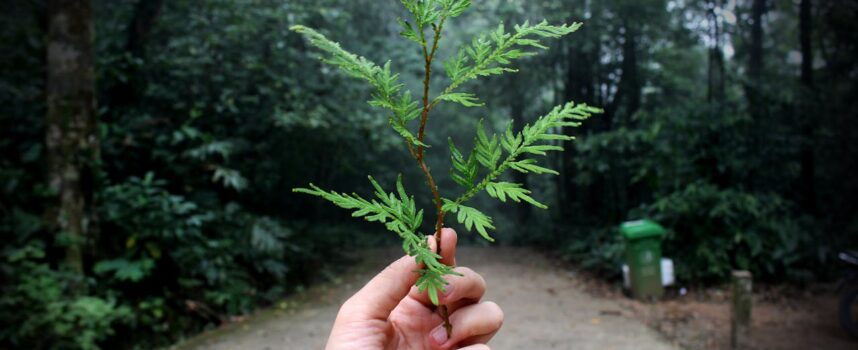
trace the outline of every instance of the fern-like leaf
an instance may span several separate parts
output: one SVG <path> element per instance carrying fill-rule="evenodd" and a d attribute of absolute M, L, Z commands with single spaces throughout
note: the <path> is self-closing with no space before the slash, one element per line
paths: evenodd
<path fill-rule="evenodd" d="M 310 28 L 298 24 L 289 29 L 304 35 L 312 45 L 330 55 L 322 60 L 339 68 L 350 76 L 364 80 L 370 83 L 375 89 L 369 104 L 373 106 L 387 109 L 394 113 L 388 118 L 390 126 L 408 142 L 415 145 L 426 147 L 408 128 L 408 123 L 416 119 L 422 109 L 417 102 L 413 100 L 409 92 L 401 93 L 403 84 L 399 82 L 399 75 L 392 73 L 389 61 L 382 68 L 367 59 L 344 50 L 339 44 L 329 39 L 320 33 Z"/>
<path fill-rule="evenodd" d="M 443 209 L 446 212 L 453 213 L 457 213 L 457 221 L 465 226 L 468 231 L 472 231 L 472 228 L 476 230 L 483 238 L 491 242 L 495 241 L 487 232 L 488 229 L 494 230 L 493 222 L 492 218 L 486 215 L 474 208 L 462 205 L 452 201 L 445 199 Z"/>
<path fill-rule="evenodd" d="M 563 24 L 557 26 L 549 24 L 546 20 L 532 26 L 529 22 L 514 26 L 514 33 L 507 32 L 502 23 L 494 31 L 479 36 L 473 40 L 471 44 L 460 50 L 457 55 L 444 63 L 445 71 L 452 82 L 440 96 L 447 95 L 466 82 L 482 76 L 498 75 L 508 72 L 518 71 L 508 66 L 515 60 L 534 55 L 536 52 L 526 51 L 531 48 L 548 49 L 540 40 L 546 38 L 558 38 L 576 31 L 581 27 L 581 23 Z"/>
<path fill-rule="evenodd" d="M 475 158 L 472 151 L 466 159 L 456 147 L 451 138 L 447 140 L 451 151 L 451 159 L 453 166 L 451 169 L 451 176 L 456 183 L 468 189 L 473 188 L 478 174 L 478 162 L 476 156 Z"/>
<path fill-rule="evenodd" d="M 466 107 L 479 107 L 484 106 L 484 103 L 480 103 L 477 97 L 470 93 L 461 93 L 451 92 L 438 97 L 439 100 L 449 101 L 453 102 L 458 103 Z"/>
<path fill-rule="evenodd" d="M 532 124 L 525 125 L 522 131 L 515 133 L 509 125 L 501 138 L 496 135 L 488 136 L 484 129 L 482 121 L 478 125 L 477 131 L 476 144 L 474 151 L 479 161 L 488 171 L 483 180 L 456 199 L 454 203 L 463 203 L 485 189 L 494 197 L 503 200 L 508 197 L 516 201 L 524 201 L 543 209 L 546 206 L 534 200 L 529 196 L 530 192 L 522 188 L 513 190 L 513 195 L 508 192 L 498 192 L 498 185 L 495 181 L 509 168 L 524 173 L 549 174 L 558 174 L 557 171 L 537 165 L 536 159 L 518 159 L 525 153 L 537 155 L 545 155 L 550 151 L 560 151 L 564 148 L 551 143 L 572 140 L 572 137 L 552 133 L 564 127 L 580 127 L 580 121 L 586 120 L 595 113 L 602 113 L 601 109 L 571 102 L 556 107 L 549 113 L 539 118 Z M 502 158 L 501 149 L 506 150 L 506 157 L 498 164 L 498 160 Z"/>
<path fill-rule="evenodd" d="M 507 197 L 515 202 L 519 202 L 523 201 L 540 208 L 547 209 L 548 207 L 530 197 L 531 191 L 523 188 L 521 184 L 505 182 L 490 182 L 486 187 L 487 193 L 491 196 L 498 199 L 502 202 L 506 202 Z"/>

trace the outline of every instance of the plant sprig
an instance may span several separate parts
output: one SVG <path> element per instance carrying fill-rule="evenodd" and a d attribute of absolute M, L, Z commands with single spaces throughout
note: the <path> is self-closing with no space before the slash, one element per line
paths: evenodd
<path fill-rule="evenodd" d="M 398 74 L 392 73 L 390 63 L 380 66 L 363 57 L 345 51 L 340 45 L 314 30 L 300 25 L 290 28 L 306 36 L 310 43 L 326 53 L 323 61 L 338 67 L 349 75 L 367 81 L 374 89 L 369 105 L 389 110 L 389 124 L 406 142 L 407 149 L 420 168 L 432 193 L 435 206 L 435 235 L 438 251 L 431 251 L 426 235 L 419 233 L 424 217 L 423 210 L 418 210 L 413 197 L 406 194 L 401 177 L 397 180 L 395 193 L 386 191 L 370 176 L 370 181 L 375 189 L 375 199 L 368 200 L 356 195 L 323 190 L 311 184 L 309 188 L 299 188 L 294 191 L 321 197 L 340 207 L 353 211 L 353 216 L 385 224 L 387 229 L 399 235 L 403 242 L 403 250 L 423 266 L 416 284 L 421 292 L 426 292 L 434 304 L 438 305 L 438 296 L 447 284 L 443 277 L 455 273 L 453 268 L 440 263 L 440 238 L 446 212 L 457 214 L 457 220 L 469 231 L 475 230 L 488 241 L 494 241 L 487 231 L 495 229 L 492 218 L 475 208 L 463 204 L 483 191 L 501 201 L 525 202 L 540 208 L 548 207 L 533 198 L 532 193 L 521 184 L 498 181 L 507 170 L 537 174 L 559 174 L 554 170 L 540 165 L 533 158 L 521 159 L 524 154 L 543 156 L 552 151 L 563 151 L 558 142 L 574 140 L 571 136 L 554 133 L 565 128 L 578 127 L 581 121 L 602 110 L 582 104 L 568 103 L 559 106 L 519 131 L 514 131 L 511 122 L 504 133 L 488 135 L 480 120 L 473 149 L 466 156 L 457 149 L 451 138 L 448 142 L 452 163 L 451 174 L 453 181 L 465 189 L 455 200 L 442 197 L 424 157 L 425 150 L 430 146 L 425 143 L 426 126 L 432 109 L 441 102 L 452 102 L 468 107 L 479 107 L 484 105 L 473 93 L 456 91 L 467 82 L 482 77 L 513 72 L 512 61 L 535 55 L 534 49 L 548 49 L 540 40 L 565 36 L 580 29 L 581 23 L 552 25 L 545 21 L 535 24 L 525 23 L 514 26 L 512 33 L 502 24 L 492 31 L 477 37 L 442 65 L 451 83 L 439 94 L 432 99 L 430 92 L 433 64 L 447 19 L 461 16 L 471 5 L 471 0 L 401 0 L 402 5 L 412 14 L 413 22 L 397 20 L 402 28 L 401 36 L 420 45 L 423 51 L 424 75 L 422 97 L 416 101 L 400 81 Z M 449 335 L 451 329 L 444 304 L 438 306 Z M 434 35 L 430 41 L 426 34 L 428 27 Z M 412 123 L 419 120 L 415 134 Z"/>

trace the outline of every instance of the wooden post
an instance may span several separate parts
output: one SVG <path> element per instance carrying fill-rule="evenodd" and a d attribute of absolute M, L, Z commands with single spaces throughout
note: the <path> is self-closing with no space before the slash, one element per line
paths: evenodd
<path fill-rule="evenodd" d="M 731 325 L 731 343 L 732 349 L 744 349 L 748 347 L 750 338 L 751 330 L 752 298 L 752 274 L 747 271 L 733 271 L 732 276 L 732 302 Z"/>

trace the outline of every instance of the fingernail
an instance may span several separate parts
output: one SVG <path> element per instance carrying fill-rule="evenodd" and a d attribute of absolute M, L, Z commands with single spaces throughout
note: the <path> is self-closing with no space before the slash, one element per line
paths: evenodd
<path fill-rule="evenodd" d="M 447 335 L 446 330 L 443 326 L 439 326 L 439 327 L 435 329 L 431 332 L 430 337 L 438 344 L 444 344 L 447 340 Z"/>

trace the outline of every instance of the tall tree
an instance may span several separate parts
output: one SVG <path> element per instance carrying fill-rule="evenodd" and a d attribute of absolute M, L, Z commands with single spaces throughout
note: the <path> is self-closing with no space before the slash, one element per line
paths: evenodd
<path fill-rule="evenodd" d="M 125 50 L 131 59 L 139 60 L 144 58 L 146 42 L 162 9 L 164 0 L 140 0 L 135 4 L 131 19 L 127 29 L 127 38 L 125 44 Z M 130 64 L 126 72 L 124 72 L 125 78 L 116 82 L 108 91 L 109 104 L 116 106 L 126 106 L 133 105 L 138 102 L 141 93 L 141 89 L 138 85 L 138 70 L 136 64 Z"/>
<path fill-rule="evenodd" d="M 48 212 L 51 227 L 58 235 L 62 235 L 67 244 L 65 258 L 66 265 L 73 271 L 83 272 L 83 248 L 94 226 L 92 202 L 92 187 L 99 156 L 99 144 L 96 121 L 95 69 L 93 9 L 91 0 L 51 0 L 48 4 L 49 26 L 47 42 L 47 76 L 46 93 L 47 103 L 46 136 L 48 171 L 47 178 L 50 188 L 57 197 Z"/>
<path fill-rule="evenodd" d="M 721 23 L 715 10 L 721 5 L 721 0 L 708 0 L 706 5 L 707 7 L 707 16 L 709 23 L 709 30 L 710 40 L 712 41 L 709 53 L 708 86 L 708 91 L 707 96 L 710 103 L 723 101 L 725 90 L 724 60 L 722 50 L 722 32 Z"/>
<path fill-rule="evenodd" d="M 801 65 L 800 81 L 804 98 L 801 103 L 801 116 L 810 116 L 814 99 L 813 54 L 812 36 L 813 32 L 812 19 L 812 0 L 801 0 L 799 7 L 799 18 L 800 26 L 799 30 L 801 53 L 802 58 Z M 816 178 L 815 174 L 816 170 L 813 143 L 815 121 L 800 121 L 803 139 L 800 155 L 801 170 L 799 179 L 800 183 L 801 199 L 803 207 L 814 214 L 817 210 L 815 182 Z"/>
<path fill-rule="evenodd" d="M 619 102 L 625 104 L 626 110 L 625 114 L 627 119 L 640 109 L 641 101 L 641 82 L 639 77 L 638 54 L 638 28 L 636 28 L 636 24 L 628 20 L 624 20 L 624 29 L 622 51 L 622 77 L 619 86 L 621 93 Z"/>
<path fill-rule="evenodd" d="M 597 80 L 598 59 L 602 51 L 602 43 L 598 35 L 602 7 L 595 5 L 589 0 L 584 0 L 567 5 L 572 18 L 581 18 L 586 20 L 586 25 L 582 27 L 576 40 L 562 42 L 563 48 L 561 59 L 564 63 L 561 68 L 564 74 L 562 80 L 563 90 L 561 99 L 565 101 L 592 101 L 597 104 L 597 96 L 598 84 Z M 590 200 L 600 200 L 590 194 L 589 188 L 581 188 L 574 182 L 576 151 L 572 148 L 558 156 L 563 172 L 557 177 L 559 193 L 558 207 L 562 217 L 569 222 L 577 221 L 581 213 L 573 204 L 585 199 Z M 607 117 L 592 121 L 587 127 L 593 130 L 602 130 L 610 128 L 611 118 Z M 568 127 L 565 131 L 571 136 L 578 132 Z"/>
<path fill-rule="evenodd" d="M 750 82 L 746 92 L 747 97 L 751 114 L 756 121 L 760 121 L 764 110 L 760 98 L 760 86 L 762 78 L 763 66 L 763 19 L 766 9 L 766 0 L 753 0 L 751 12 L 751 35 L 749 47 L 748 68 L 748 75 Z"/>

